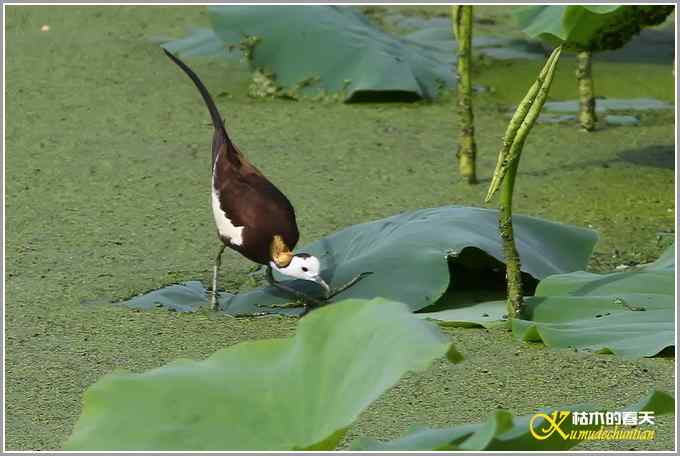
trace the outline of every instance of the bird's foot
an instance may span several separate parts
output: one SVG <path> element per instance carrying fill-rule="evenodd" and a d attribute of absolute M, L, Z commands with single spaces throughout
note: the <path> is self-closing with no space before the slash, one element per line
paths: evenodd
<path fill-rule="evenodd" d="M 295 295 L 297 299 L 296 301 L 279 304 L 272 304 L 266 305 L 262 304 L 257 307 L 266 307 L 272 309 L 299 308 L 303 308 L 302 312 L 297 316 L 302 317 L 312 310 L 317 308 L 325 304 L 325 303 L 296 291 L 291 292 L 291 294 Z M 306 296 L 303 300 L 302 296 Z"/>
<path fill-rule="evenodd" d="M 223 308 L 221 307 L 216 293 L 211 293 L 210 307 L 213 312 L 222 311 L 223 314 L 227 316 L 233 318 L 238 316 L 234 315 L 227 312 L 228 306 L 229 308 L 228 304 Z"/>
<path fill-rule="evenodd" d="M 219 303 L 217 295 L 217 292 L 213 291 L 211 294 L 211 302 L 210 300 L 211 309 L 214 311 L 218 311 L 219 309 Z"/>
<path fill-rule="evenodd" d="M 343 285 L 331 291 L 325 299 L 328 300 L 348 289 L 353 286 L 361 280 L 370 275 L 374 272 L 364 272 L 359 274 L 349 281 Z"/>

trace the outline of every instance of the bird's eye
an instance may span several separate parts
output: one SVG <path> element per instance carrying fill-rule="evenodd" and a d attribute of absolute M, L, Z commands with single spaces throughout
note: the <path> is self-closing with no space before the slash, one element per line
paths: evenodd
<path fill-rule="evenodd" d="M 301 268 L 303 272 L 308 272 L 308 268 L 307 267 L 303 267 Z"/>

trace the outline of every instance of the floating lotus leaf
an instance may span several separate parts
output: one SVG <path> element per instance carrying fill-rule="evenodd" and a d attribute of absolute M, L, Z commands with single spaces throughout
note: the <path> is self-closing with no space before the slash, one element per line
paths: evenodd
<path fill-rule="evenodd" d="M 505 275 L 501 240 L 498 233 L 497 210 L 468 207 L 447 206 L 420 210 L 346 228 L 298 250 L 318 256 L 322 265 L 321 277 L 335 289 L 364 271 L 373 273 L 351 288 L 331 299 L 329 303 L 348 298 L 370 299 L 380 297 L 406 303 L 414 312 L 426 308 L 432 311 L 450 308 L 463 308 L 479 302 L 503 299 Z M 585 269 L 597 236 L 590 230 L 517 214 L 514 218 L 516 238 L 527 285 L 532 288 L 537 281 L 550 275 Z M 277 289 L 267 286 L 240 294 L 223 293 L 220 297 L 221 310 L 232 315 L 249 315 L 262 313 L 299 314 L 303 309 L 271 307 L 289 303 L 291 298 Z M 138 308 L 166 307 L 181 311 L 207 303 L 207 293 L 197 282 L 190 282 L 134 298 L 121 304 Z M 322 296 L 322 289 L 312 281 L 288 280 L 277 274 L 277 279 L 282 280 L 289 286 L 318 297 Z"/>
<path fill-rule="evenodd" d="M 595 274 L 584 272 L 555 275 L 542 280 L 537 287 L 535 296 L 525 299 L 531 320 L 513 320 L 512 327 L 516 336 L 525 340 L 541 341 L 550 346 L 604 353 L 612 353 L 625 358 L 636 358 L 656 355 L 664 349 L 675 345 L 674 313 L 675 309 L 675 270 L 673 245 L 656 262 L 633 270 L 608 274 Z"/>
<path fill-rule="evenodd" d="M 455 80 L 453 65 L 456 57 L 437 48 L 403 39 L 383 32 L 353 7 L 320 6 L 210 6 L 209 11 L 215 32 L 228 45 L 238 46 L 247 37 L 256 37 L 256 42 L 248 53 L 248 60 L 253 68 L 271 74 L 277 85 L 287 91 L 296 91 L 305 95 L 314 95 L 322 93 L 343 93 L 347 102 L 375 92 L 408 94 L 415 98 L 434 99 L 442 86 L 454 86 Z"/>
<path fill-rule="evenodd" d="M 349 300 L 314 312 L 300 321 L 296 335 L 291 338 L 244 342 L 219 351 L 202 361 L 178 360 L 159 368 L 142 373 L 113 373 L 102 378 L 85 392 L 82 414 L 65 446 L 67 450 L 127 450 L 182 451 L 333 449 L 362 411 L 409 371 L 423 370 L 435 359 L 445 355 L 454 363 L 462 359 L 436 325 L 417 319 L 404 304 L 377 299 L 372 301 Z"/>
<path fill-rule="evenodd" d="M 487 300 L 488 291 L 499 286 L 503 291 L 504 271 L 502 244 L 498 232 L 498 211 L 478 208 L 449 206 L 440 208 L 424 209 L 346 228 L 301 249 L 320 258 L 323 278 L 335 289 L 358 274 L 366 271 L 374 273 L 333 299 L 382 297 L 406 303 L 414 312 L 443 302 L 439 302 L 449 287 L 454 287 L 445 297 L 455 305 L 464 305 L 474 302 L 474 293 L 480 293 L 479 300 Z M 584 269 L 596 240 L 596 235 L 593 231 L 526 216 L 518 215 L 514 219 L 516 237 L 522 260 L 522 271 L 537 280 L 553 274 Z M 270 287 L 266 287 L 232 297 L 223 307 L 227 312 L 235 314 L 250 313 L 267 309 L 263 305 L 280 304 L 290 301 L 289 297 Z M 319 286 L 301 281 L 291 281 L 289 285 L 314 294 Z M 476 284 L 471 297 L 469 285 Z M 459 292 L 464 299 L 455 299 Z"/>
<path fill-rule="evenodd" d="M 532 427 L 538 435 L 546 438 L 541 440 L 534 437 L 530 431 L 530 424 L 534 414 L 514 418 L 510 412 L 502 410 L 497 411 L 484 423 L 463 425 L 441 429 L 422 428 L 415 430 L 403 437 L 392 441 L 383 442 L 368 438 L 361 438 L 351 443 L 351 449 L 358 451 L 430 451 L 434 450 L 497 451 L 564 451 L 578 444 L 581 440 L 564 438 L 549 423 L 544 417 L 555 411 L 608 411 L 601 407 L 585 405 L 559 407 L 541 410 L 542 416 L 536 419 Z M 654 390 L 639 401 L 624 409 L 631 412 L 644 411 L 652 411 L 656 416 L 675 412 L 674 398 L 665 392 Z M 567 435 L 573 430 L 580 431 L 598 431 L 601 425 L 572 425 L 572 416 L 567 416 L 559 429 Z M 633 429 L 627 426 L 620 426 L 624 430 Z"/>

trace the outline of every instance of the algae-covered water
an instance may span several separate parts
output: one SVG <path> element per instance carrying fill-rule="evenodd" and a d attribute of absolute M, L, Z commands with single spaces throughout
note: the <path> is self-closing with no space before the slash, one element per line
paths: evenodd
<path fill-rule="evenodd" d="M 188 26 L 208 24 L 207 12 L 201 7 L 10 6 L 6 10 L 6 443 L 7 450 L 59 450 L 79 415 L 82 392 L 102 375 L 118 368 L 140 372 L 179 357 L 201 358 L 222 347 L 246 340 L 292 335 L 297 320 L 281 318 L 232 319 L 210 313 L 137 312 L 104 304 L 176 282 L 197 279 L 207 283 L 218 244 L 208 204 L 211 123 L 196 90 L 150 39 L 161 35 L 182 36 Z M 240 63 L 198 59 L 190 61 L 215 96 L 232 135 L 251 160 L 287 194 L 296 206 L 303 244 L 347 226 L 409 210 L 450 204 L 481 205 L 507 120 L 507 109 L 521 99 L 542 61 L 479 61 L 475 67 L 474 82 L 492 88 L 474 97 L 481 185 L 468 186 L 457 175 L 455 161 L 456 138 L 454 98 L 450 95 L 434 103 L 342 104 L 325 102 L 248 99 L 249 74 Z M 652 260 L 671 242 L 674 232 L 674 111 L 641 112 L 638 127 L 605 127 L 592 134 L 580 133 L 574 124 L 538 125 L 526 144 L 516 194 L 516 211 L 596 229 L 602 235 L 590 265 L 595 272 Z M 518 342 L 502 329 L 446 329 L 467 359 L 459 366 L 437 361 L 426 373 L 408 376 L 365 412 L 349 436 L 396 437 L 413 424 L 446 425 L 482 420 L 498 407 L 523 415 L 540 406 L 593 402 L 615 409 L 634 401 L 652 388 L 674 391 L 674 356 L 625 361 L 610 355 L 590 355 Z M 652 97 L 673 103 L 672 61 L 609 60 L 595 63 L 596 92 L 614 98 Z M 583 444 L 579 449 L 673 449 L 674 417 L 658 417 L 657 439 L 650 442 L 603 442 Z M 224 255 L 222 285 L 229 290 L 251 287 L 252 264 L 233 253 Z M 551 100 L 576 99 L 573 59 L 561 61 Z M 508 30 L 507 7 L 478 7 L 479 16 L 496 20 L 479 25 L 484 32 Z M 429 17 L 447 10 L 412 8 L 405 13 Z M 377 8 L 370 13 L 378 18 L 388 10 Z"/>

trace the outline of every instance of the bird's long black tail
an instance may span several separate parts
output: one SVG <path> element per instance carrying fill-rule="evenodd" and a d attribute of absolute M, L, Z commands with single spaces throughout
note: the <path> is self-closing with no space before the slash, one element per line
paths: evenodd
<path fill-rule="evenodd" d="M 228 139 L 228 136 L 224 127 L 223 120 L 213 100 L 205 86 L 196 74 L 182 61 L 167 50 L 163 49 L 166 55 L 184 71 L 194 83 L 198 89 L 207 106 L 210 113 L 215 130 L 222 130 Z"/>

